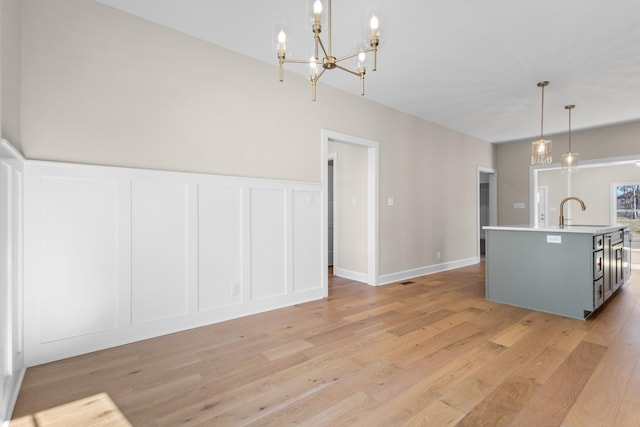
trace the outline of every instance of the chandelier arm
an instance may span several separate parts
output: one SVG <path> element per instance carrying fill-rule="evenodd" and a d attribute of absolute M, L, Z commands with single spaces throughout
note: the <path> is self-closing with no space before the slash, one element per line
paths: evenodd
<path fill-rule="evenodd" d="M 364 50 L 349 54 L 342 57 L 336 59 L 336 62 L 338 62 L 355 57 L 359 55 L 361 53 L 366 53 L 372 50 L 369 49 L 368 50 Z"/>
<path fill-rule="evenodd" d="M 331 56 L 332 48 L 332 9 L 331 0 L 328 0 L 328 46 L 329 50 L 328 51 L 328 55 L 323 46 L 323 51 L 325 51 L 325 56 L 330 56 Z M 320 39 L 321 45 L 322 43 Z"/>
<path fill-rule="evenodd" d="M 319 60 L 314 60 L 312 61 L 308 59 L 307 60 L 299 59 L 288 59 L 288 58 L 283 61 L 284 62 L 289 63 L 308 64 L 312 64 L 310 63 L 321 65 L 323 61 Z"/>
<path fill-rule="evenodd" d="M 324 43 L 323 43 L 321 38 L 317 35 L 315 37 L 321 48 L 325 57 L 331 56 L 330 55 L 325 48 Z"/>
<path fill-rule="evenodd" d="M 342 66 L 335 64 L 335 67 L 347 72 L 348 72 L 359 77 L 362 75 L 359 73 Z"/>

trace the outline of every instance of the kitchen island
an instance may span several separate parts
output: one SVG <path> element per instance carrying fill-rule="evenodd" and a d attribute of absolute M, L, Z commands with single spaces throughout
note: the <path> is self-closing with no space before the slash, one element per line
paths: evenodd
<path fill-rule="evenodd" d="M 525 226 L 495 226 L 483 227 L 486 231 L 486 298 L 490 300 L 579 319 L 586 319 L 627 280 L 630 274 L 630 236 L 628 226 L 582 226 L 574 225 L 537 227 Z"/>

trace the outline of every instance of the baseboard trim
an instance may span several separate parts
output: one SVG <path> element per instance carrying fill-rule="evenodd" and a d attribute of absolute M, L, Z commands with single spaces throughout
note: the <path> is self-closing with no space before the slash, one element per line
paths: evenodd
<path fill-rule="evenodd" d="M 450 270 L 480 263 L 480 257 L 473 257 L 471 258 L 463 259 L 434 265 L 417 268 L 389 274 L 378 276 L 376 284 L 379 285 L 383 285 L 432 274 L 443 271 Z"/>
<path fill-rule="evenodd" d="M 10 393 L 9 397 L 6 401 L 7 405 L 3 414 L 2 415 L 1 423 L 1 427 L 9 427 L 13 412 L 26 371 L 26 368 L 22 368 L 15 374 L 10 377 L 10 382 L 9 389 Z"/>
<path fill-rule="evenodd" d="M 336 267 L 334 266 L 333 274 L 336 276 L 365 283 L 368 283 L 368 277 L 366 273 L 362 273 Z"/>

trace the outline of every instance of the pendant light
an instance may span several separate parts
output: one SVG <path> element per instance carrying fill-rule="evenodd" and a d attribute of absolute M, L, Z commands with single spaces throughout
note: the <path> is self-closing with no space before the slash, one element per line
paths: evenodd
<path fill-rule="evenodd" d="M 551 152 L 552 144 L 552 140 L 545 140 L 543 136 L 544 103 L 544 90 L 545 86 L 549 85 L 549 81 L 542 81 L 536 85 L 541 88 L 542 97 L 541 118 L 541 134 L 540 139 L 532 143 L 531 160 L 531 165 L 541 165 L 551 163 L 552 159 Z"/>
<path fill-rule="evenodd" d="M 561 163 L 562 167 L 562 171 L 569 173 L 578 171 L 578 166 L 579 154 L 571 152 L 571 112 L 575 107 L 575 105 L 566 105 L 564 108 L 568 110 L 569 114 L 568 148 L 568 152 L 563 154 Z"/>

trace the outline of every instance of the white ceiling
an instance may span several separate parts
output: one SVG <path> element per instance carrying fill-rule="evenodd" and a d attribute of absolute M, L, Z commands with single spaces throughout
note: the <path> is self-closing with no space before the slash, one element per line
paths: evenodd
<path fill-rule="evenodd" d="M 373 11 L 380 17 L 380 34 L 383 40 L 378 57 L 378 71 L 366 74 L 366 97 L 387 106 L 492 142 L 538 137 L 540 132 L 540 91 L 536 83 L 545 79 L 552 83 L 545 89 L 544 135 L 566 132 L 568 127 L 567 104 L 576 104 L 572 114 L 572 130 L 640 120 L 640 0 L 539 0 L 535 1 L 487 0 L 333 0 L 333 55 L 339 57 L 356 50 L 367 38 L 368 15 Z M 311 0 L 98 0 L 105 4 L 274 65 L 273 78 L 277 80 L 276 33 L 282 25 L 286 28 L 288 56 L 303 59 L 312 54 L 312 34 L 308 26 Z M 355 94 L 360 93 L 358 78 L 338 70 L 326 72 L 319 82 L 333 85 Z M 308 74 L 308 66 L 286 63 L 285 70 Z M 318 101 L 324 95 L 319 84 Z M 311 96 L 306 91 L 299 96 Z"/>

